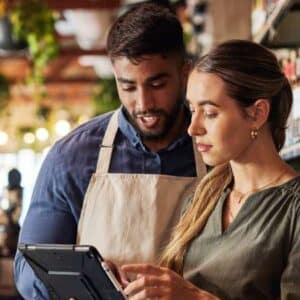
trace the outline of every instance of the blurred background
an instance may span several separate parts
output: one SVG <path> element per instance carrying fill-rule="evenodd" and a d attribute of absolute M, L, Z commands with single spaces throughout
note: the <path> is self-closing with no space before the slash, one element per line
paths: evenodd
<path fill-rule="evenodd" d="M 18 232 L 28 208 L 33 187 L 39 168 L 47 152 L 53 143 L 74 128 L 95 116 L 114 109 L 120 105 L 110 63 L 106 53 L 105 45 L 107 32 L 115 18 L 131 6 L 144 1 L 114 0 L 0 0 L 0 299 L 18 299 L 12 283 L 11 263 L 15 250 Z M 236 38 L 253 40 L 270 48 L 277 56 L 281 64 L 283 71 L 292 84 L 295 97 L 293 111 L 290 119 L 286 144 L 281 154 L 294 168 L 300 171 L 300 85 L 300 0 L 179 0 L 161 1 L 156 2 L 171 6 L 183 25 L 187 50 L 191 56 L 202 55 L 213 46 L 228 39 Z"/>

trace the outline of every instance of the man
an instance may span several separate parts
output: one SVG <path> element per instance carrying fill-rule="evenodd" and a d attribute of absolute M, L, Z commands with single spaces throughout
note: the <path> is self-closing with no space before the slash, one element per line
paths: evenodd
<path fill-rule="evenodd" d="M 156 262 L 161 249 L 168 240 L 171 229 L 177 220 L 182 202 L 191 194 L 197 182 L 205 172 L 205 167 L 199 154 L 194 155 L 193 144 L 186 132 L 190 117 L 183 101 L 188 68 L 185 58 L 182 28 L 178 20 L 168 9 L 158 5 L 147 3 L 133 8 L 119 18 L 112 27 L 108 37 L 107 49 L 112 62 L 122 108 L 117 111 L 94 119 L 76 129 L 66 137 L 55 144 L 45 160 L 36 183 L 30 207 L 21 231 L 20 242 L 33 243 L 71 243 L 91 244 L 97 247 L 102 256 L 118 264 L 126 262 Z M 26 299 L 40 299 L 47 298 L 47 294 L 41 282 L 37 280 L 19 252 L 15 260 L 15 276 L 18 289 Z"/>

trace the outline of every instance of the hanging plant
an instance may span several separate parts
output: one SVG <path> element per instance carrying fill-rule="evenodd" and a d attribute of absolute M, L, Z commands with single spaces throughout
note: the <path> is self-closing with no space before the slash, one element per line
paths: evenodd
<path fill-rule="evenodd" d="M 52 112 L 52 110 L 50 106 L 43 104 L 39 105 L 39 106 L 36 111 L 36 115 L 38 119 L 45 122 L 46 121 L 49 119 Z"/>
<path fill-rule="evenodd" d="M 115 79 L 113 78 L 101 78 L 98 83 L 95 91 L 92 97 L 92 100 L 94 105 L 95 115 L 99 115 L 107 112 L 113 110 L 117 109 L 120 105 Z"/>
<path fill-rule="evenodd" d="M 0 74 L 0 112 L 1 112 L 7 107 L 9 100 L 10 93 L 9 88 L 9 83 L 8 79 L 4 76 Z"/>
<path fill-rule="evenodd" d="M 53 12 L 44 2 L 37 0 L 27 0 L 25 1 L 20 1 L 15 4 L 10 11 L 10 17 L 13 27 L 13 31 L 16 39 L 20 41 L 25 40 L 27 43 L 32 65 L 31 71 L 27 79 L 29 83 L 38 84 L 42 84 L 44 80 L 43 76 L 43 72 L 48 63 L 58 55 L 59 46 L 55 34 L 55 29 L 54 25 L 55 21 L 55 17 Z"/>

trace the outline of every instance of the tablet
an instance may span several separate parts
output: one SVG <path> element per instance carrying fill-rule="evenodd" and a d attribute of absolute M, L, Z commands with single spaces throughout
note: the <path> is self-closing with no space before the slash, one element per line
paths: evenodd
<path fill-rule="evenodd" d="M 64 300 L 68 299 L 77 300 L 122 300 L 126 299 L 121 286 L 97 250 L 92 246 L 75 245 L 37 244 L 19 244 L 18 248 L 24 256 L 26 260 L 32 268 L 37 276 L 44 284 L 48 290 L 51 299 L 58 300 Z"/>

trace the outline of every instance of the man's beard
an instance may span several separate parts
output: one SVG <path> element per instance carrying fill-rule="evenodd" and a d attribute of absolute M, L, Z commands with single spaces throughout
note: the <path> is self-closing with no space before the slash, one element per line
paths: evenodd
<path fill-rule="evenodd" d="M 165 111 L 160 109 L 152 109 L 142 112 L 132 112 L 132 116 L 124 106 L 125 112 L 132 125 L 136 130 L 139 134 L 143 140 L 159 140 L 165 137 L 172 129 L 177 121 L 183 105 L 182 97 L 177 99 L 177 100 L 174 106 L 170 112 Z M 147 116 L 148 115 L 156 115 L 163 119 L 163 123 L 162 127 L 158 130 L 154 131 L 141 129 L 139 125 L 136 120 L 139 117 Z"/>

